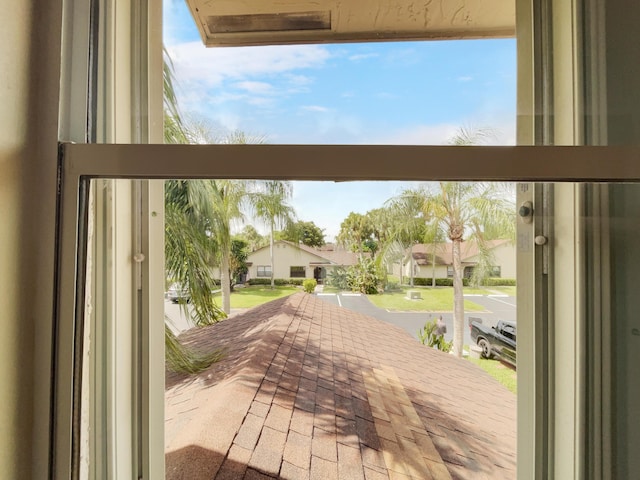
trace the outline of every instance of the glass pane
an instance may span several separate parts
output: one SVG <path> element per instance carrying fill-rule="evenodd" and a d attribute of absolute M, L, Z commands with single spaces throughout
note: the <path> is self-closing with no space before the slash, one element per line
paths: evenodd
<path fill-rule="evenodd" d="M 164 42 L 175 73 L 174 88 L 183 119 L 199 131 L 190 139 L 190 143 L 264 142 L 278 144 L 372 144 L 441 145 L 461 140 L 480 144 L 515 145 L 516 65 L 516 43 L 514 38 L 481 40 L 393 42 L 210 48 L 204 47 L 185 2 L 169 2 L 164 21 Z M 460 137 L 461 128 L 468 134 Z"/>
<path fill-rule="evenodd" d="M 513 184 L 401 182 L 313 182 L 166 181 L 167 284 L 182 283 L 190 276 L 178 267 L 209 272 L 216 286 L 204 285 L 213 306 L 197 306 L 187 286 L 179 298 L 165 298 L 168 344 L 165 401 L 166 478 L 241 478 L 254 473 L 289 479 L 297 475 L 342 478 L 380 474 L 390 478 L 398 471 L 421 479 L 433 475 L 473 478 L 481 473 L 492 478 L 514 478 L 516 465 L 516 302 L 515 190 Z M 459 208 L 465 224 L 451 230 L 451 217 L 440 216 L 446 198 Z M 207 206 L 184 208 L 186 198 L 204 198 L 216 205 L 212 219 L 201 217 Z M 273 216 L 261 208 L 275 203 L 282 214 Z M 224 261 L 227 232 L 235 243 Z M 192 251 L 207 252 L 200 265 L 187 263 L 199 259 Z M 451 241 L 450 231 L 461 231 L 461 243 Z M 201 225 L 199 237 L 183 227 Z M 234 197 L 239 211 L 221 201 Z M 225 295 L 230 297 L 227 319 L 223 313 Z M 461 359 L 438 350 L 454 352 L 459 345 Z M 232 291 L 225 293 L 225 278 L 231 279 Z M 228 276 L 221 275 L 221 264 L 229 265 Z M 172 247 L 189 244 L 189 253 Z M 464 455 L 452 452 L 452 448 L 464 449 Z M 457 312 L 454 298 L 461 299 Z"/>
<path fill-rule="evenodd" d="M 270 264 L 270 248 L 263 245 L 270 226 L 253 218 L 257 210 L 247 209 L 245 224 L 235 223 L 231 232 L 238 235 L 250 224 L 256 232 L 244 231 L 246 244 L 251 237 L 256 251 L 246 255 L 246 271 L 232 271 L 237 287 L 231 296 L 230 318 L 210 326 L 196 327 L 191 319 L 196 302 L 166 302 L 169 331 L 178 336 L 177 346 L 217 362 L 195 376 L 168 371 L 166 395 L 166 445 L 167 475 L 189 468 L 229 468 L 273 472 L 273 462 L 278 462 L 278 476 L 295 464 L 285 459 L 289 439 L 303 434 L 293 423 L 295 411 L 312 431 L 309 470 L 331 460 L 313 453 L 315 435 L 335 435 L 336 468 L 340 469 L 340 450 L 356 442 L 363 469 L 370 467 L 365 454 L 384 459 L 384 468 L 411 468 L 401 430 L 409 425 L 414 443 L 426 437 L 415 435 L 410 418 L 378 424 L 376 399 L 381 397 L 387 418 L 394 418 L 382 392 L 384 385 L 401 385 L 445 467 L 460 474 L 460 465 L 449 459 L 446 441 L 456 438 L 466 420 L 461 412 L 484 391 L 474 384 L 471 396 L 457 395 L 452 410 L 437 402 L 451 378 L 467 362 L 446 355 L 447 368 L 436 368 L 433 358 L 413 369 L 414 359 L 435 353 L 420 344 L 429 320 L 447 343 L 462 331 L 460 344 L 469 355 L 483 355 L 478 330 L 483 327 L 508 341 L 520 332 L 520 348 L 532 348 L 532 325 L 515 326 L 515 286 L 501 285 L 514 277 L 512 267 L 496 258 L 481 263 L 467 253 L 457 270 L 448 259 L 447 239 L 456 229 L 443 229 L 444 240 L 427 241 L 428 231 L 412 230 L 417 226 L 427 227 L 437 210 L 425 209 L 426 201 L 450 184 L 433 183 L 407 184 L 350 182 L 351 190 L 369 189 L 364 202 L 332 192 L 333 183 L 295 182 L 287 198 L 299 218 L 335 233 L 324 237 L 337 245 L 313 248 L 280 226 L 281 235 L 274 244 L 274 259 L 295 258 L 284 267 Z M 531 357 L 557 376 L 542 392 L 555 398 L 554 415 L 565 418 L 584 394 L 587 439 L 600 442 L 599 427 L 632 446 L 637 440 L 626 419 L 634 415 L 633 340 L 637 335 L 632 313 L 635 307 L 632 273 L 637 260 L 630 243 L 635 241 L 637 184 L 564 184 L 527 187 L 541 188 L 554 198 L 533 205 L 535 237 L 519 237 L 515 248 L 535 250 L 543 263 L 543 285 L 554 304 L 554 312 L 542 327 L 546 344 L 535 348 Z M 131 289 L 130 257 L 120 257 L 125 274 L 117 281 L 108 274 L 115 248 L 126 246 L 132 240 L 113 231 L 115 200 L 130 209 L 132 189 L 125 181 L 95 180 L 87 262 L 89 270 L 82 406 L 83 433 L 89 432 L 79 444 L 83 469 L 107 469 L 117 433 L 138 429 L 135 410 L 122 410 L 138 393 L 118 386 L 136 384 L 137 374 L 125 360 L 135 354 L 135 334 L 126 315 L 134 299 L 121 298 L 119 292 Z M 455 296 L 449 285 L 458 274 L 471 283 L 480 271 L 501 275 L 476 289 L 465 287 L 463 328 L 454 326 L 452 307 L 432 306 L 432 293 L 449 291 L 450 306 Z M 211 279 L 221 285 L 215 235 L 223 226 L 208 220 L 201 231 L 212 249 L 203 249 Z M 451 184 L 451 189 L 497 188 L 501 194 L 485 204 L 487 208 L 507 203 L 513 223 L 517 213 L 509 184 Z M 322 221 L 319 212 L 334 208 L 326 201 L 305 202 L 304 191 L 331 194 L 349 208 Z M 473 222 L 460 232 L 467 241 L 473 231 L 486 239 L 500 239 L 498 224 Z M 260 444 L 259 436 L 245 444 L 241 433 L 247 419 L 253 419 L 269 445 L 284 438 L 281 451 Z M 612 460 L 621 468 L 634 469 L 631 449 L 620 449 Z M 367 295 L 367 283 L 353 284 L 378 273 L 378 265 L 385 265 L 383 280 Z M 295 294 L 252 309 L 255 300 L 245 298 L 255 287 L 259 301 L 270 300 L 282 292 Z M 506 422 L 481 429 L 483 437 L 502 438 Z M 409 191 L 417 191 L 425 201 L 413 215 L 405 214 L 411 206 Z M 253 200 L 269 191 L 262 182 L 247 183 Z M 216 308 L 225 309 L 220 286 L 207 291 Z M 117 442 L 132 466 L 136 464 L 136 447 Z M 304 295 L 297 267 L 302 267 L 315 295 Z M 513 360 L 511 348 L 489 349 L 507 363 Z M 575 388 L 575 371 L 583 373 L 590 387 L 584 390 Z M 509 396 L 497 380 L 489 380 L 511 400 L 515 429 L 515 395 Z M 259 279 L 258 266 L 278 280 L 271 290 L 269 278 Z M 395 428 L 396 442 L 386 443 L 384 427 Z M 366 294 L 371 304 L 368 311 L 358 311 L 358 303 Z M 216 443 L 211 445 L 202 428 L 215 433 Z M 344 398 L 352 398 L 351 408 L 337 409 Z M 396 238 L 384 230 L 390 225 L 399 226 Z M 116 310 L 109 302 L 115 298 L 127 308 Z M 467 208 L 483 205 L 475 201 L 457 202 Z M 511 372 L 503 362 L 491 362 L 505 373 Z M 420 243 L 410 241 L 416 231 L 424 235 Z M 175 231 L 197 223 L 188 218 Z M 333 284 L 346 279 L 348 292 Z M 575 216 L 576 205 L 582 205 L 583 216 Z M 471 462 L 462 466 L 474 473 L 476 466 Z M 431 421 L 436 410 L 442 415 L 434 425 Z M 525 225 L 526 208 L 517 211 Z M 178 293 L 192 295 L 189 284 Z M 216 399 L 200 404 L 213 391 Z M 218 190 L 231 180 L 216 181 Z M 402 208 L 385 217 L 385 209 Z M 204 463 L 184 462 L 198 456 Z M 172 221 L 168 202 L 166 222 Z M 419 305 L 418 314 L 405 313 Z M 368 216 L 371 230 L 365 237 Z M 226 395 L 245 400 L 228 401 Z M 400 397 L 390 398 L 402 405 Z"/>

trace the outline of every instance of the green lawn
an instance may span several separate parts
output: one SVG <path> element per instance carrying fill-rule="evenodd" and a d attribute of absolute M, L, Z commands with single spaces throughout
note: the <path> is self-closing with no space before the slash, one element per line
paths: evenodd
<path fill-rule="evenodd" d="M 512 392 L 517 394 L 517 376 L 516 371 L 497 360 L 480 358 L 480 359 L 468 358 L 469 361 L 479 366 Z"/>
<path fill-rule="evenodd" d="M 493 289 L 493 287 L 483 287 L 477 288 L 469 287 L 465 287 L 464 286 L 463 291 L 465 295 L 488 295 L 496 292 Z"/>
<path fill-rule="evenodd" d="M 399 292 L 387 292 L 383 294 L 373 295 L 368 295 L 368 299 L 375 305 L 383 309 L 399 311 L 423 311 L 442 312 L 453 311 L 453 288 L 447 287 L 425 288 L 415 289 L 420 291 L 422 298 L 421 300 L 410 300 L 406 299 L 406 291 L 410 289 L 403 287 L 403 291 Z M 465 311 L 471 312 L 484 311 L 485 308 L 469 300 L 465 300 L 464 305 Z"/>
<path fill-rule="evenodd" d="M 492 290 L 500 292 L 510 296 L 516 296 L 517 287 L 515 286 L 501 286 L 499 287 L 486 287 L 491 289 Z"/>
<path fill-rule="evenodd" d="M 273 290 L 268 286 L 259 285 L 235 289 L 231 296 L 231 308 L 251 308 L 268 302 L 280 298 L 290 295 L 297 292 L 302 291 L 302 287 L 286 286 L 276 286 Z M 220 293 L 215 295 L 216 301 L 220 304 L 221 300 Z"/>

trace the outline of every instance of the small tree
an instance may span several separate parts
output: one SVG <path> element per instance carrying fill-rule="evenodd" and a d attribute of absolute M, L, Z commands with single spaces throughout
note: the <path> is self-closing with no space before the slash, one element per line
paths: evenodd
<path fill-rule="evenodd" d="M 448 353 L 452 349 L 453 342 L 447 342 L 444 338 L 444 333 L 446 333 L 446 327 L 442 321 L 441 317 L 438 319 L 428 320 L 425 324 L 425 326 L 418 331 L 419 342 L 430 347 L 434 347 L 444 352 Z"/>
<path fill-rule="evenodd" d="M 351 266 L 347 272 L 347 282 L 350 288 L 354 291 L 366 294 L 376 294 L 383 289 L 383 284 L 379 269 L 373 259 L 369 258 L 361 258 L 358 264 Z"/>
<path fill-rule="evenodd" d="M 337 237 L 337 242 L 352 251 L 359 252 L 361 256 L 364 251 L 371 252 L 375 244 L 373 237 L 373 229 L 370 217 L 352 211 L 341 224 L 339 233 Z"/>

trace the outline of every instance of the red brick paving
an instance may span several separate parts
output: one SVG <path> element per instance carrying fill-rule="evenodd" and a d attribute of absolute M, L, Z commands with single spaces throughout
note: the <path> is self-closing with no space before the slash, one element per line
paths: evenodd
<path fill-rule="evenodd" d="M 227 357 L 201 374 L 189 377 L 168 373 L 165 398 L 166 420 L 166 479 L 261 479 L 272 478 L 301 479 L 440 479 L 515 478 L 516 452 L 516 397 L 473 364 L 423 346 L 399 328 L 321 301 L 315 296 L 301 293 L 257 307 L 213 326 L 189 330 L 180 337 L 184 343 L 198 349 L 225 348 Z"/>

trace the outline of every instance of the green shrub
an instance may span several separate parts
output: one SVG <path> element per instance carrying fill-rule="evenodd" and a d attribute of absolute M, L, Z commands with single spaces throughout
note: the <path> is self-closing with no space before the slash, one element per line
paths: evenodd
<path fill-rule="evenodd" d="M 286 286 L 290 285 L 297 286 L 301 286 L 304 279 L 299 278 L 293 279 L 280 279 L 276 278 L 274 281 L 274 286 Z M 247 284 L 252 285 L 271 285 L 271 278 L 254 278 L 247 281 Z"/>
<path fill-rule="evenodd" d="M 371 258 L 364 258 L 359 261 L 359 263 L 350 267 L 347 271 L 347 281 L 350 288 L 354 291 L 366 294 L 376 294 L 383 289 L 383 285 L 382 278 L 379 274 L 379 269 Z"/>
<path fill-rule="evenodd" d="M 305 279 L 303 282 L 303 288 L 306 293 L 313 293 L 317 285 L 317 281 L 314 279 Z"/>
<path fill-rule="evenodd" d="M 346 290 L 350 288 L 348 281 L 347 269 L 341 266 L 332 269 L 329 273 L 327 278 L 327 282 L 328 286 L 334 287 L 341 290 Z"/>
<path fill-rule="evenodd" d="M 414 279 L 414 286 L 432 286 L 432 278 L 427 278 L 419 277 Z M 436 278 L 436 286 L 453 286 L 453 278 Z M 469 278 L 463 278 L 463 286 L 469 286 Z"/>
<path fill-rule="evenodd" d="M 418 336 L 421 343 L 430 347 L 435 347 L 440 350 L 447 353 L 451 350 L 453 343 L 445 341 L 444 334 L 437 331 L 438 327 L 437 320 L 435 319 L 425 322 L 425 326 L 418 331 Z"/>
<path fill-rule="evenodd" d="M 482 285 L 487 286 L 516 286 L 516 281 L 515 279 L 503 278 L 487 278 L 482 281 Z"/>
<path fill-rule="evenodd" d="M 388 281 L 384 289 L 387 292 L 397 291 L 401 290 L 399 283 L 400 282 L 394 281 Z"/>

